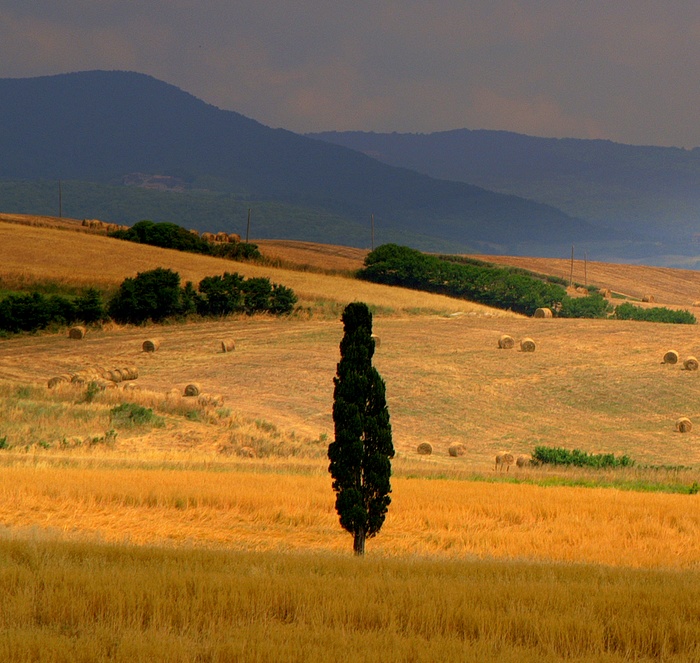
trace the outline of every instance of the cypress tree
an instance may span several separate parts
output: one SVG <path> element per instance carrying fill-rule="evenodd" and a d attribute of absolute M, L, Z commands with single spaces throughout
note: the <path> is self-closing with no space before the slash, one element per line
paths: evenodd
<path fill-rule="evenodd" d="M 384 381 L 372 364 L 375 345 L 372 335 L 372 315 L 365 303 L 350 303 L 343 312 L 344 336 L 340 344 L 340 358 L 334 383 L 333 417 L 335 428 L 335 439 L 328 447 L 329 471 L 333 479 L 333 488 L 336 493 L 336 506 L 341 526 L 354 536 L 353 550 L 356 555 L 364 555 L 365 540 L 376 535 L 383 525 L 390 502 L 391 459 L 394 455 L 391 428 L 386 400 Z"/>

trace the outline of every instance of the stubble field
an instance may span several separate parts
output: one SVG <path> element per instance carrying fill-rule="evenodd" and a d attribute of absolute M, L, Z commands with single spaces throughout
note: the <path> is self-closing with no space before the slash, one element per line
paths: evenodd
<path fill-rule="evenodd" d="M 697 433 L 680 434 L 673 429 L 679 415 L 698 419 L 699 373 L 660 363 L 665 350 L 700 355 L 694 326 L 623 322 L 529 319 L 446 298 L 358 283 L 340 275 L 357 256 L 334 248 L 337 265 L 319 248 L 274 246 L 283 268 L 229 263 L 52 229 L 0 224 L 1 277 L 6 284 L 50 280 L 115 288 L 123 277 L 157 266 L 171 267 L 193 281 L 225 270 L 270 277 L 301 294 L 301 310 L 287 319 L 256 317 L 141 328 L 109 326 L 75 342 L 58 332 L 0 340 L 0 434 L 11 448 L 0 450 L 1 604 L 3 660 L 338 660 L 357 660 L 696 660 L 700 525 L 696 495 L 686 492 L 700 478 Z M 375 309 L 375 332 L 382 339 L 374 362 L 385 380 L 396 448 L 393 502 L 383 532 L 368 544 L 368 561 L 350 560 L 351 542 L 337 525 L 324 451 L 333 434 L 330 413 L 342 307 L 353 298 L 368 302 Z M 622 472 L 550 471 L 532 468 L 496 474 L 492 459 L 499 450 L 528 454 L 537 443 L 631 455 L 638 466 Z M 78 388 L 45 389 L 50 376 L 86 367 L 138 365 L 138 392 L 109 391 L 90 399 Z M 157 418 L 144 425 L 120 426 L 109 412 L 122 401 L 152 407 Z M 225 398 L 221 406 L 206 408 L 180 395 L 192 380 Z M 501 333 L 536 339 L 535 354 L 496 348 Z M 158 353 L 143 353 L 141 341 L 157 335 L 162 341 Z M 466 455 L 452 458 L 446 451 L 454 441 L 466 444 Z M 414 449 L 423 440 L 433 444 L 433 456 L 419 457 Z M 218 351 L 223 337 L 237 340 L 233 354 Z M 315 270 L 291 270 L 291 263 L 310 263 Z M 243 447 L 254 449 L 255 458 L 241 456 Z"/>

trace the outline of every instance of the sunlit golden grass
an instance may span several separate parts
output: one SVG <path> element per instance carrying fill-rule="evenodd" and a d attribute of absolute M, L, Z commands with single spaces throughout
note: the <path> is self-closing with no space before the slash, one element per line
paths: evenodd
<path fill-rule="evenodd" d="M 672 573 L 517 563 L 455 561 L 342 559 L 324 555 L 237 554 L 191 550 L 183 551 L 55 543 L 37 540 L 27 543 L 0 540 L 0 655 L 3 661 L 49 660 L 54 661 L 255 661 L 259 662 L 402 661 L 694 661 L 700 654 L 700 593 L 697 572 Z"/>
<path fill-rule="evenodd" d="M 178 272 L 183 282 L 190 281 L 196 284 L 204 277 L 235 271 L 247 277 L 268 277 L 272 281 L 292 288 L 299 298 L 301 306 L 316 308 L 317 302 L 331 302 L 343 305 L 351 301 L 362 300 L 373 306 L 395 311 L 404 310 L 442 312 L 472 311 L 508 317 L 512 314 L 483 306 L 442 296 L 357 281 L 349 277 L 326 275 L 321 278 L 317 274 L 256 264 L 237 262 L 131 243 L 102 236 L 4 223 L 0 223 L 0 279 L 9 284 L 51 280 L 72 286 L 114 289 L 126 278 L 157 267 L 166 267 Z M 335 318 L 343 308 L 332 307 L 330 312 Z"/>
<path fill-rule="evenodd" d="M 302 473 L 254 470 L 256 465 L 210 466 L 208 471 L 98 467 L 57 466 L 37 455 L 0 466 L 0 521 L 17 533 L 39 527 L 60 538 L 95 538 L 109 542 L 148 545 L 171 544 L 244 550 L 349 552 L 351 538 L 339 528 L 330 482 L 323 462 Z M 426 557 L 535 560 L 545 562 L 583 562 L 615 566 L 688 569 L 700 567 L 700 514 L 696 508 L 698 496 L 642 493 L 604 489 L 551 487 L 403 477 L 393 478 L 393 501 L 382 534 L 368 544 L 370 554 L 389 557 Z"/>

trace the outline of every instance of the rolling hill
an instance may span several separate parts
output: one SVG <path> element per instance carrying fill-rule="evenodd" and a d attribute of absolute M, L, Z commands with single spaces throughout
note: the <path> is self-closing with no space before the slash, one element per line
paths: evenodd
<path fill-rule="evenodd" d="M 95 71 L 25 79 L 0 79 L 0 153 L 0 207 L 6 211 L 49 214 L 57 211 L 57 180 L 63 181 L 63 213 L 77 217 L 98 216 L 109 222 L 130 223 L 143 218 L 172 221 L 188 227 L 244 233 L 248 208 L 253 210 L 255 237 L 334 242 L 364 247 L 370 245 L 370 218 L 374 214 L 377 243 L 399 240 L 420 248 L 521 254 L 560 255 L 564 245 L 585 240 L 621 239 L 623 235 L 564 213 L 555 208 L 515 196 L 495 193 L 470 184 L 436 179 L 407 169 L 389 166 L 355 151 L 280 129 L 272 129 L 232 111 L 221 110 L 163 82 L 134 72 Z"/>
<path fill-rule="evenodd" d="M 697 221 L 700 216 L 700 147 L 691 150 L 669 147 L 626 145 L 607 140 L 561 139 L 535 137 L 504 131 L 457 129 L 425 134 L 355 132 L 327 132 L 308 135 L 359 151 L 388 164 L 412 169 L 434 177 L 471 183 L 491 190 L 520 196 L 557 207 L 571 215 L 613 228 L 631 238 L 645 238 L 648 242 L 592 247 L 600 259 L 643 259 L 648 264 L 670 264 L 681 267 L 685 261 L 679 256 L 694 256 L 693 267 L 697 264 Z"/>

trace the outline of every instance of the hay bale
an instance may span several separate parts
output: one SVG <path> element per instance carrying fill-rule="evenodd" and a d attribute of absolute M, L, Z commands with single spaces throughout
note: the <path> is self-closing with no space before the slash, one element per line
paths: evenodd
<path fill-rule="evenodd" d="M 504 334 L 499 337 L 498 343 L 498 347 L 502 349 L 510 349 L 514 347 L 515 343 L 514 339 L 510 335 Z"/>
<path fill-rule="evenodd" d="M 114 369 L 109 372 L 110 377 L 108 378 L 116 383 L 118 383 L 125 379 L 124 374 L 121 369 Z"/>
<path fill-rule="evenodd" d="M 68 335 L 70 339 L 80 340 L 85 337 L 87 331 L 86 327 L 82 326 L 74 326 L 69 329 Z"/>
<path fill-rule="evenodd" d="M 575 292 L 578 294 L 582 294 L 583 295 L 588 296 L 589 292 L 587 288 L 585 287 L 579 286 L 575 288 Z"/>
<path fill-rule="evenodd" d="M 700 301 L 694 301 L 692 305 L 694 307 L 700 307 Z"/>
<path fill-rule="evenodd" d="M 155 352 L 160 346 L 160 339 L 147 339 L 142 343 L 142 348 L 144 352 Z"/>
<path fill-rule="evenodd" d="M 379 348 L 381 344 L 381 340 L 380 337 L 374 334 L 371 335 L 372 340 L 374 340 L 375 348 L 375 349 Z"/>
<path fill-rule="evenodd" d="M 50 389 L 54 388 L 61 384 L 70 384 L 72 376 L 69 374 L 60 374 L 62 375 L 55 376 L 49 379 L 46 386 Z"/>
<path fill-rule="evenodd" d="M 211 243 L 215 241 L 215 236 L 213 233 L 209 232 L 203 232 L 200 236 L 202 240 L 206 241 Z"/>
<path fill-rule="evenodd" d="M 433 450 L 431 444 L 427 442 L 423 442 L 418 445 L 416 450 L 419 455 L 431 455 Z"/>
<path fill-rule="evenodd" d="M 516 460 L 516 466 L 519 468 L 527 467 L 530 466 L 531 462 L 531 458 L 528 456 L 523 455 L 519 455 Z"/>
<path fill-rule="evenodd" d="M 612 291 L 608 288 L 601 288 L 599 291 L 600 295 L 604 297 L 605 298 L 611 298 L 612 296 Z"/>
<path fill-rule="evenodd" d="M 533 339 L 527 337 L 520 340 L 520 350 L 523 352 L 534 352 L 536 348 L 536 345 Z"/>
<path fill-rule="evenodd" d="M 679 353 L 673 350 L 669 350 L 664 354 L 663 359 L 663 364 L 676 364 L 679 359 Z"/>
<path fill-rule="evenodd" d="M 495 462 L 495 469 L 502 471 L 505 466 L 507 472 L 509 469 L 510 465 L 512 465 L 514 461 L 513 455 L 509 452 L 501 452 L 496 455 Z"/>
<path fill-rule="evenodd" d="M 133 380 L 137 379 L 139 374 L 137 366 L 130 365 L 121 369 L 122 380 Z"/>
<path fill-rule="evenodd" d="M 681 417 L 676 421 L 675 425 L 675 429 L 679 432 L 684 433 L 692 431 L 692 423 L 690 419 L 686 417 Z"/>
<path fill-rule="evenodd" d="M 237 243 L 241 242 L 241 237 L 239 234 L 235 233 L 229 233 L 228 235 L 228 239 L 229 243 Z"/>
<path fill-rule="evenodd" d="M 653 303 L 655 302 L 655 298 L 652 294 L 647 294 L 642 296 L 642 302 L 647 303 Z"/>
<path fill-rule="evenodd" d="M 553 316 L 552 310 L 548 308 L 537 308 L 534 314 L 535 319 L 536 318 L 552 318 Z"/>
<path fill-rule="evenodd" d="M 224 232 L 219 232 L 215 234 L 215 241 L 218 242 L 223 243 L 227 243 L 229 242 L 229 238 L 228 233 Z"/>
<path fill-rule="evenodd" d="M 125 391 L 138 391 L 142 388 L 140 386 L 133 382 L 127 382 L 123 383 L 122 388 Z"/>
<path fill-rule="evenodd" d="M 449 447 L 448 452 L 451 457 L 456 457 L 465 455 L 466 451 L 466 446 L 462 443 L 454 443 Z"/>
<path fill-rule="evenodd" d="M 232 339 L 225 339 L 220 342 L 222 352 L 224 353 L 231 352 L 235 350 L 235 341 Z"/>
<path fill-rule="evenodd" d="M 190 397 L 199 396 L 201 392 L 201 386 L 197 383 L 191 383 L 187 384 L 184 390 L 184 396 Z"/>
<path fill-rule="evenodd" d="M 684 366 L 685 370 L 693 371 L 697 371 L 699 367 L 699 363 L 697 359 L 693 356 L 688 356 L 684 361 Z"/>

